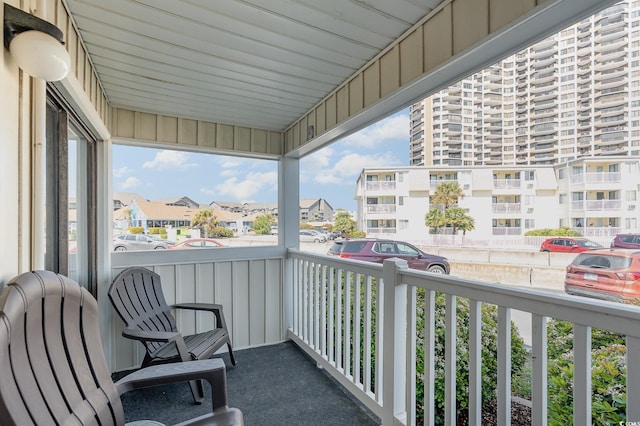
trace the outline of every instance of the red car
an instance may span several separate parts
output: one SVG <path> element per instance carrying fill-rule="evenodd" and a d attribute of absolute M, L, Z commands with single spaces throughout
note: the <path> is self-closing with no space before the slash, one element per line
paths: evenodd
<path fill-rule="evenodd" d="M 640 251 L 631 249 L 603 249 L 585 252 L 580 254 L 567 266 L 564 284 L 566 294 L 585 296 L 619 302 L 640 300 Z"/>
<path fill-rule="evenodd" d="M 170 249 L 181 249 L 204 248 L 219 248 L 225 246 L 215 240 L 206 238 L 191 238 L 183 241 L 173 246 L 167 247 Z"/>
<path fill-rule="evenodd" d="M 559 252 L 576 253 L 594 249 L 603 248 L 603 246 L 595 242 L 585 238 L 573 237 L 554 237 L 546 240 L 541 244 L 540 251 L 543 252 Z"/>
<path fill-rule="evenodd" d="M 640 234 L 617 234 L 610 244 L 610 248 L 623 248 L 636 249 L 640 249 Z"/>

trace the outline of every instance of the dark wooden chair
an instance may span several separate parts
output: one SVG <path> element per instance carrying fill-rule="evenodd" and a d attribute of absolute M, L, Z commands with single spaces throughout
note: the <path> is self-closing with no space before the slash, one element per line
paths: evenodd
<path fill-rule="evenodd" d="M 125 324 L 122 336 L 140 341 L 145 347 L 146 352 L 142 367 L 155 363 L 180 362 L 210 358 L 216 351 L 226 344 L 232 365 L 236 365 L 231 342 L 221 305 L 205 303 L 185 303 L 168 306 L 163 295 L 160 276 L 147 268 L 131 267 L 125 269 L 116 276 L 108 290 L 108 294 L 114 308 Z M 212 330 L 184 336 L 178 331 L 172 309 L 184 309 L 211 312 L 215 318 L 215 325 Z M 202 381 L 190 382 L 194 402 L 199 403 L 203 400 Z"/>
<path fill-rule="evenodd" d="M 120 395 L 130 390 L 172 382 L 205 379 L 211 384 L 213 395 L 213 412 L 180 424 L 191 425 L 243 425 L 243 416 L 239 410 L 227 407 L 226 372 L 224 363 L 220 358 L 187 363 L 152 366 L 135 372 L 114 384 L 107 366 L 100 337 L 97 303 L 90 293 L 69 278 L 47 271 L 36 271 L 22 274 L 12 280 L 0 294 L 0 422 L 3 426 L 48 425 L 124 425 L 124 413 Z"/>

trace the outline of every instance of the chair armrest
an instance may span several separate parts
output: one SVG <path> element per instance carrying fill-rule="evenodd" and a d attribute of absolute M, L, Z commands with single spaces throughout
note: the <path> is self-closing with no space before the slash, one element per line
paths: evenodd
<path fill-rule="evenodd" d="M 205 303 L 182 303 L 178 304 L 171 305 L 172 308 L 179 309 L 195 310 L 204 311 L 208 311 L 213 313 L 216 319 L 217 323 L 217 327 L 227 330 L 226 321 L 223 312 L 223 307 L 221 304 Z"/>
<path fill-rule="evenodd" d="M 179 332 L 167 331 L 153 331 L 141 330 L 137 329 L 125 328 L 122 332 L 123 337 L 143 341 L 167 342 L 176 341 L 181 336 Z"/>
<path fill-rule="evenodd" d="M 115 383 L 117 390 L 120 395 L 133 390 L 170 383 L 202 379 L 207 381 L 211 385 L 213 396 L 212 395 L 213 411 L 227 407 L 226 368 L 223 360 L 219 358 L 211 359 L 155 365 L 138 370 L 124 377 Z"/>
<path fill-rule="evenodd" d="M 215 312 L 216 311 L 222 311 L 223 308 L 221 304 L 203 303 L 180 303 L 178 304 L 171 305 L 172 308 L 179 309 L 198 310 Z"/>

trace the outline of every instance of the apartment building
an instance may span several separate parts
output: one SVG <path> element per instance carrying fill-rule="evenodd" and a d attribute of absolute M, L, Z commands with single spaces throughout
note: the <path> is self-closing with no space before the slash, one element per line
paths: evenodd
<path fill-rule="evenodd" d="M 640 162 L 638 158 L 600 157 L 572 161 L 557 167 L 559 225 L 573 228 L 587 236 L 612 236 L 621 232 L 638 232 L 638 222 L 640 215 L 639 197 L 640 177 Z"/>
<path fill-rule="evenodd" d="M 410 165 L 427 166 L 532 166 L 561 164 L 580 158 L 614 155 L 627 156 L 640 156 L 640 1 L 623 1 L 551 36 L 411 106 Z"/>
<path fill-rule="evenodd" d="M 475 229 L 467 233 L 470 237 L 487 238 L 524 235 L 529 230 L 547 228 L 570 227 L 586 236 L 611 236 L 624 231 L 637 231 L 639 206 L 640 158 L 623 158 L 610 156 L 575 160 L 556 166 L 549 165 L 529 166 L 462 166 L 455 169 L 448 167 L 414 167 L 364 169 L 358 179 L 356 187 L 357 213 L 358 226 L 370 237 L 386 237 L 413 240 L 425 238 L 431 232 L 425 224 L 425 216 L 431 207 L 430 200 L 439 184 L 451 181 L 458 182 L 465 196 L 457 202 L 475 221 Z"/>

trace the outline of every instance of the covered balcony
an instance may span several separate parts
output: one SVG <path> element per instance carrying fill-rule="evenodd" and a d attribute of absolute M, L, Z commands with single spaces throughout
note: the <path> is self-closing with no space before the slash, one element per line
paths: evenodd
<path fill-rule="evenodd" d="M 573 328 L 573 424 L 592 424 L 591 329 L 607 329 L 626 338 L 626 400 L 640 400 L 640 318 L 634 307 L 573 299 L 489 283 L 410 270 L 402 262 L 389 261 L 383 266 L 300 252 L 299 247 L 300 159 L 519 49 L 614 2 L 597 0 L 551 0 L 544 2 L 491 0 L 487 6 L 468 0 L 414 2 L 405 1 L 309 3 L 305 1 L 279 2 L 231 1 L 213 5 L 191 1 L 155 2 L 116 0 L 41 0 L 9 4 L 59 27 L 52 35 L 68 54 L 68 74 L 48 82 L 19 62 L 7 39 L 0 74 L 2 145 L 0 159 L 1 192 L 6 207 L 2 222 L 3 250 L 0 259 L 0 286 L 22 272 L 42 268 L 75 275 L 98 300 L 105 356 L 113 374 L 139 367 L 143 355 L 136 343 L 121 337 L 122 324 L 112 310 L 105 291 L 119 270 L 132 265 L 149 267 L 161 275 L 168 302 L 193 301 L 223 304 L 233 342 L 239 352 L 285 344 L 299 347 L 375 417 L 363 416 L 363 425 L 373 418 L 385 425 L 427 423 L 457 424 L 459 404 L 466 405 L 470 424 L 482 424 L 482 393 L 492 394 L 498 425 L 510 424 L 512 404 L 512 313 L 517 310 L 531 315 L 531 423 L 546 424 L 548 416 L 547 325 L 550 318 L 569 321 Z M 111 153 L 114 144 L 158 147 L 265 159 L 277 163 L 279 236 L 276 245 L 209 250 L 111 253 L 113 207 Z M 69 139 L 85 148 L 78 157 L 83 180 L 78 192 L 85 197 L 74 201 L 86 228 L 73 265 L 69 264 L 67 200 L 66 159 Z M 488 389 L 483 381 L 481 310 L 491 304 L 496 312 L 496 385 Z M 467 364 L 457 361 L 458 338 L 455 323 L 459 317 L 469 323 Z M 177 318 L 184 331 L 206 328 L 206 318 L 187 314 Z M 302 405 L 290 405 L 293 416 L 276 424 L 306 424 Z M 640 404 L 627 405 L 627 419 L 640 419 Z M 519 226 L 499 226 L 494 230 L 522 234 Z M 470 391 L 458 398 L 459 378 Z M 243 375 L 242 357 L 233 374 Z M 464 300 L 469 309 L 463 313 L 457 302 Z M 325 394 L 318 394 L 316 404 L 327 402 Z M 257 401 L 248 401 L 245 410 L 255 409 Z M 267 374 L 253 378 L 263 386 Z M 292 382 L 302 377 L 302 372 L 286 379 Z M 193 408 L 179 403 L 176 410 Z"/>

